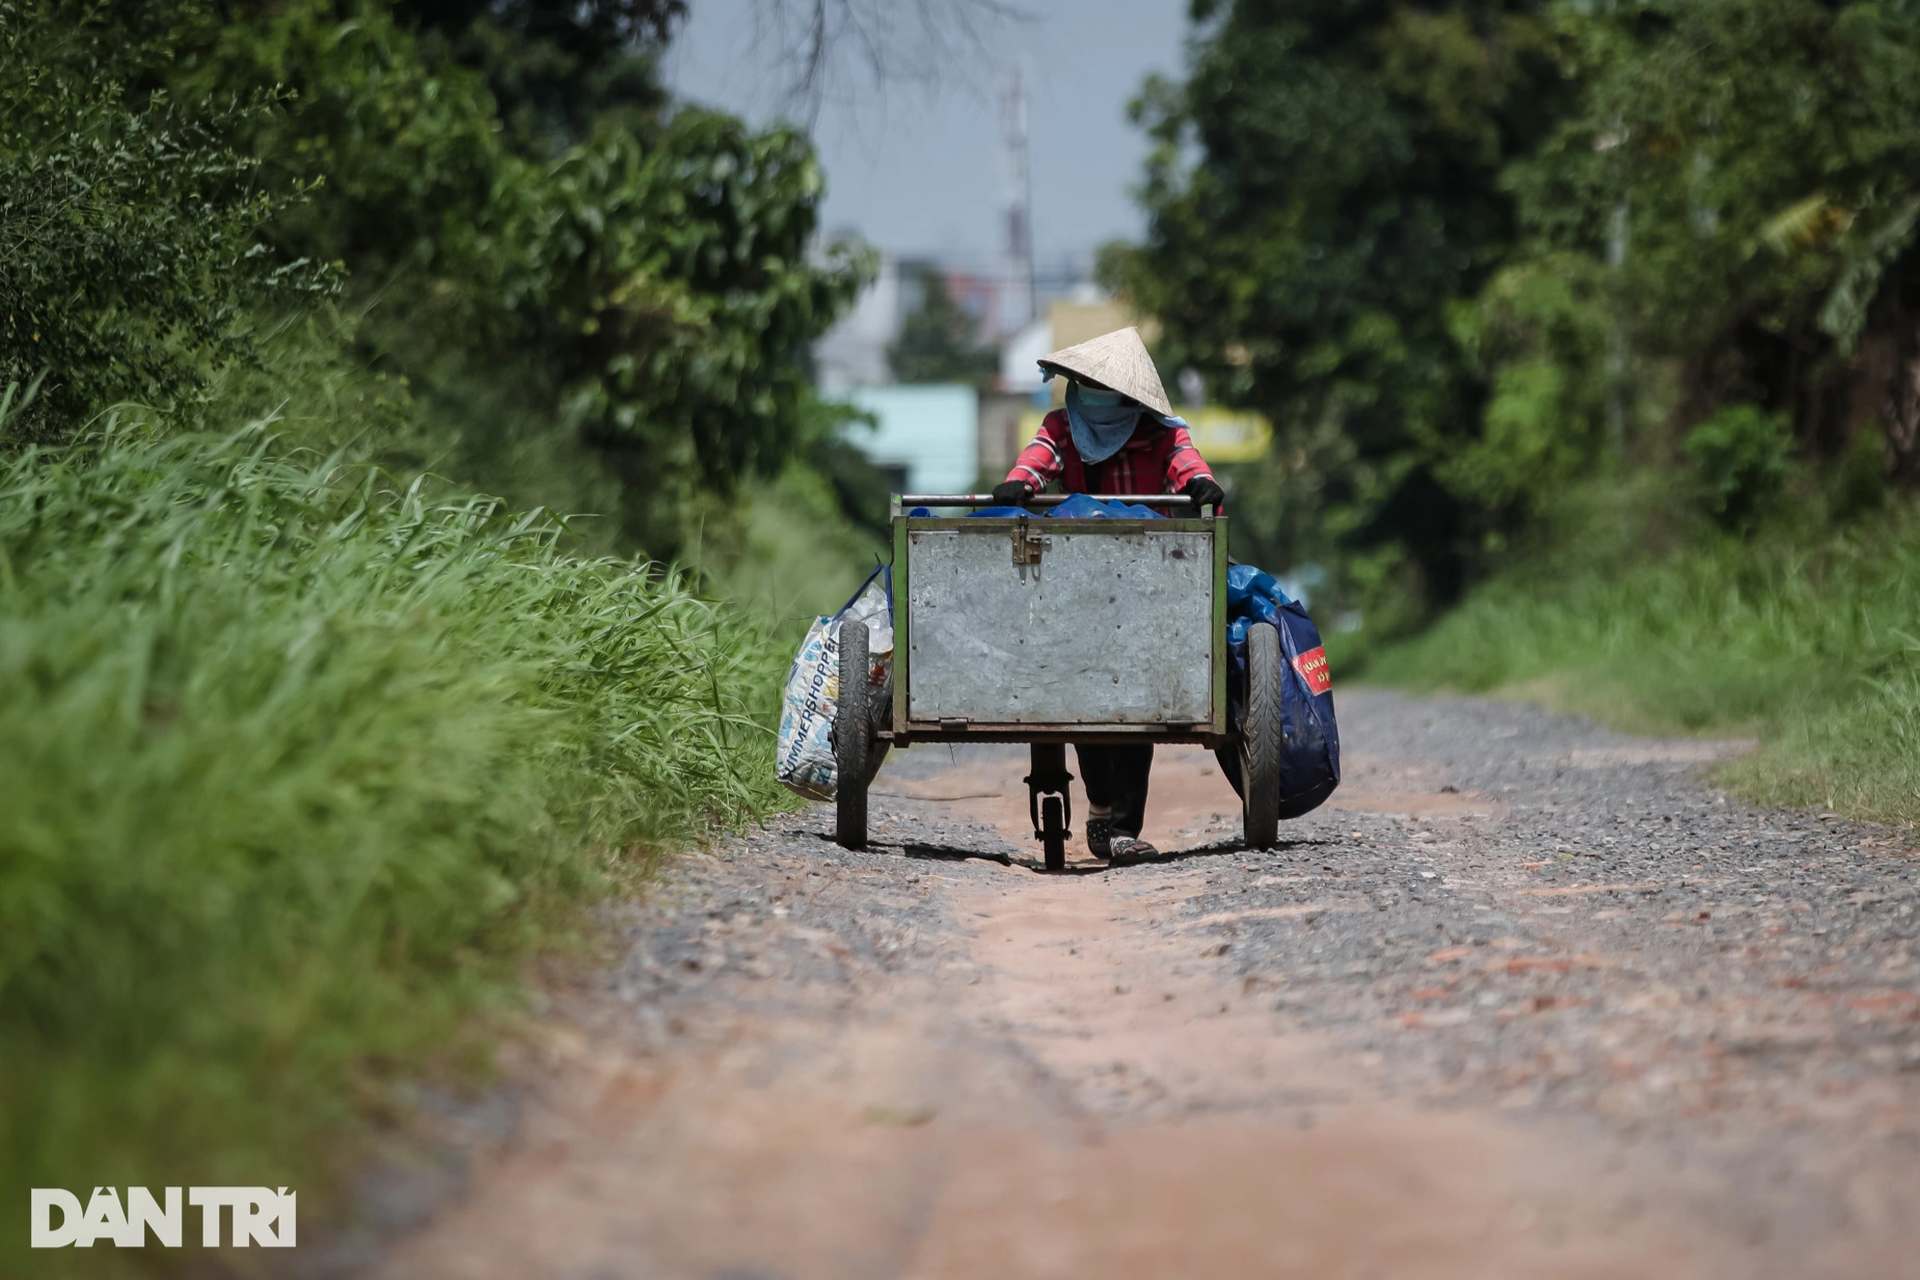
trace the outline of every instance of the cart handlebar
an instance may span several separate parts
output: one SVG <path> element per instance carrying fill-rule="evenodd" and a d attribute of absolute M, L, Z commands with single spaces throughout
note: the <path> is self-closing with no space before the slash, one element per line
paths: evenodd
<path fill-rule="evenodd" d="M 899 494 L 896 500 L 903 507 L 984 507 L 1002 505 L 991 493 L 981 494 Z M 1180 494 L 1120 495 L 1089 495 L 1101 501 L 1159 507 L 1194 508 L 1197 504 L 1191 496 Z M 1018 505 L 1029 507 L 1044 508 L 1058 506 L 1074 495 L 1056 494 L 1033 495 Z"/>

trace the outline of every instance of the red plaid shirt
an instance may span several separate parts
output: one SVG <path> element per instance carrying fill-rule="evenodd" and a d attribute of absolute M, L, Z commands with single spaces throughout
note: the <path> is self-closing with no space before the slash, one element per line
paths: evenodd
<path fill-rule="evenodd" d="M 1061 478 L 1068 491 L 1099 495 L 1122 494 L 1175 493 L 1196 477 L 1214 477 L 1209 467 L 1193 443 L 1186 426 L 1165 426 L 1147 414 L 1122 449 L 1098 464 L 1084 464 L 1074 443 L 1066 410 L 1055 410 L 1047 415 L 1036 438 L 1021 452 L 1006 479 L 1031 483 L 1037 492 L 1044 490 L 1049 482 Z"/>

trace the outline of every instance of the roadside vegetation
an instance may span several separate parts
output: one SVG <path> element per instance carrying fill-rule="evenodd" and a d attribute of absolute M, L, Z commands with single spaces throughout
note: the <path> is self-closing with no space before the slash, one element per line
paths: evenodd
<path fill-rule="evenodd" d="M 1916 813 L 1913 488 L 1920 474 L 1920 16 L 1914 4 L 1650 0 L 1604 5 L 1475 0 L 1465 3 L 1201 2 L 1188 78 L 1149 83 L 1135 110 L 1157 147 L 1147 169 L 1148 237 L 1107 254 L 1108 276 L 1166 324 L 1161 359 L 1200 371 L 1215 398 L 1267 412 L 1278 430 L 1271 457 L 1231 474 L 1239 554 L 1276 568 L 1315 562 L 1328 572 L 1315 612 L 1360 625 L 1331 639 L 1343 673 L 1421 685 L 1527 694 L 1637 728 L 1758 733 L 1763 749 L 1733 773 L 1758 796 L 1910 822 Z"/>
<path fill-rule="evenodd" d="M 294 449 L 265 422 L 218 435 L 167 428 L 138 414 L 115 413 L 71 444 L 16 452 L 0 473 L 0 805 L 8 815 L 0 875 L 0 1115 L 10 1195 L 24 1187 L 302 1181 L 315 1191 L 316 1139 L 449 1038 L 476 1000 L 506 995 L 526 946 L 554 940 L 581 894 L 639 874 L 654 849 L 763 812 L 774 802 L 764 694 L 772 674 L 758 621 L 702 599 L 681 579 L 622 560 L 574 557 L 560 523 L 422 478 L 407 482 L 355 456 Z"/>
<path fill-rule="evenodd" d="M 1792 521 L 1747 540 L 1698 529 L 1666 548 L 1556 547 L 1493 579 L 1412 639 L 1351 652 L 1364 676 L 1421 689 L 1486 693 L 1538 701 L 1641 733 L 1755 736 L 1760 748 L 1725 771 L 1728 779 L 1761 800 L 1832 809 L 1854 817 L 1920 824 L 1920 533 L 1920 518 L 1902 503 L 1834 529 Z M 1659 522 L 1644 514 L 1639 530 Z"/>
<path fill-rule="evenodd" d="M 865 278 L 864 250 L 814 245 L 821 181 L 806 137 L 672 104 L 651 73 L 677 2 L 408 4 L 307 0 L 259 7 L 124 0 L 27 5 L 0 0 L 0 885 L 0 1202 L 23 1207 L 28 1186 L 296 1186 L 305 1230 L 327 1214 L 366 1126 L 405 1117 L 410 1081 L 482 1069 L 495 1014 L 510 1016 L 527 958 L 578 936 L 584 903 L 645 873 L 655 856 L 776 808 L 770 741 L 790 621 L 852 588 L 867 542 L 851 518 L 883 483 L 843 439 L 851 418 L 810 392 L 804 354 Z M 185 1255 L 100 1248 L 36 1256 L 34 1275 L 179 1267 Z M 25 1249 L 25 1213 L 0 1218 L 0 1258 Z"/>

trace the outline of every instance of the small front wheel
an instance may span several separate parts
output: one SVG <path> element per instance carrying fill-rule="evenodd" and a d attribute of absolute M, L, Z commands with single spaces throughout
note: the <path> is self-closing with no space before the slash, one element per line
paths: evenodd
<path fill-rule="evenodd" d="M 835 842 L 847 849 L 864 849 L 867 842 L 869 769 L 871 745 L 869 634 L 866 624 L 857 621 L 840 624 L 838 687 L 833 730 L 837 773 Z"/>
<path fill-rule="evenodd" d="M 1042 801 L 1042 835 L 1045 868 L 1049 871 L 1063 871 L 1065 867 L 1065 851 L 1067 835 L 1062 797 L 1050 796 Z"/>
<path fill-rule="evenodd" d="M 1257 624 L 1247 628 L 1248 685 L 1246 706 L 1241 730 L 1244 836 L 1250 848 L 1265 849 L 1277 844 L 1281 785 L 1280 768 L 1284 729 L 1282 705 L 1283 661 L 1277 629 L 1273 625 Z"/>

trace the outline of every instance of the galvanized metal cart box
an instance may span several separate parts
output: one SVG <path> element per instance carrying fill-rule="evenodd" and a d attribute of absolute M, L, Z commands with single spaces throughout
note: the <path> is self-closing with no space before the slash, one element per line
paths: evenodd
<path fill-rule="evenodd" d="M 843 635 L 840 713 L 837 717 L 839 843 L 859 848 L 866 839 L 866 786 L 886 749 L 928 742 L 1025 742 L 1033 745 L 1029 807 L 1049 868 L 1062 868 L 1071 819 L 1064 745 L 1070 743 L 1194 743 L 1216 748 L 1239 742 L 1229 723 L 1226 634 L 1227 521 L 1175 494 L 1112 498 L 1174 511 L 1173 518 L 963 517 L 907 514 L 913 509 L 990 506 L 991 495 L 904 495 L 893 502 L 894 659 L 891 709 L 861 704 L 867 660 L 864 627 Z M 1042 510 L 1064 499 L 1042 496 L 1029 505 Z"/>

